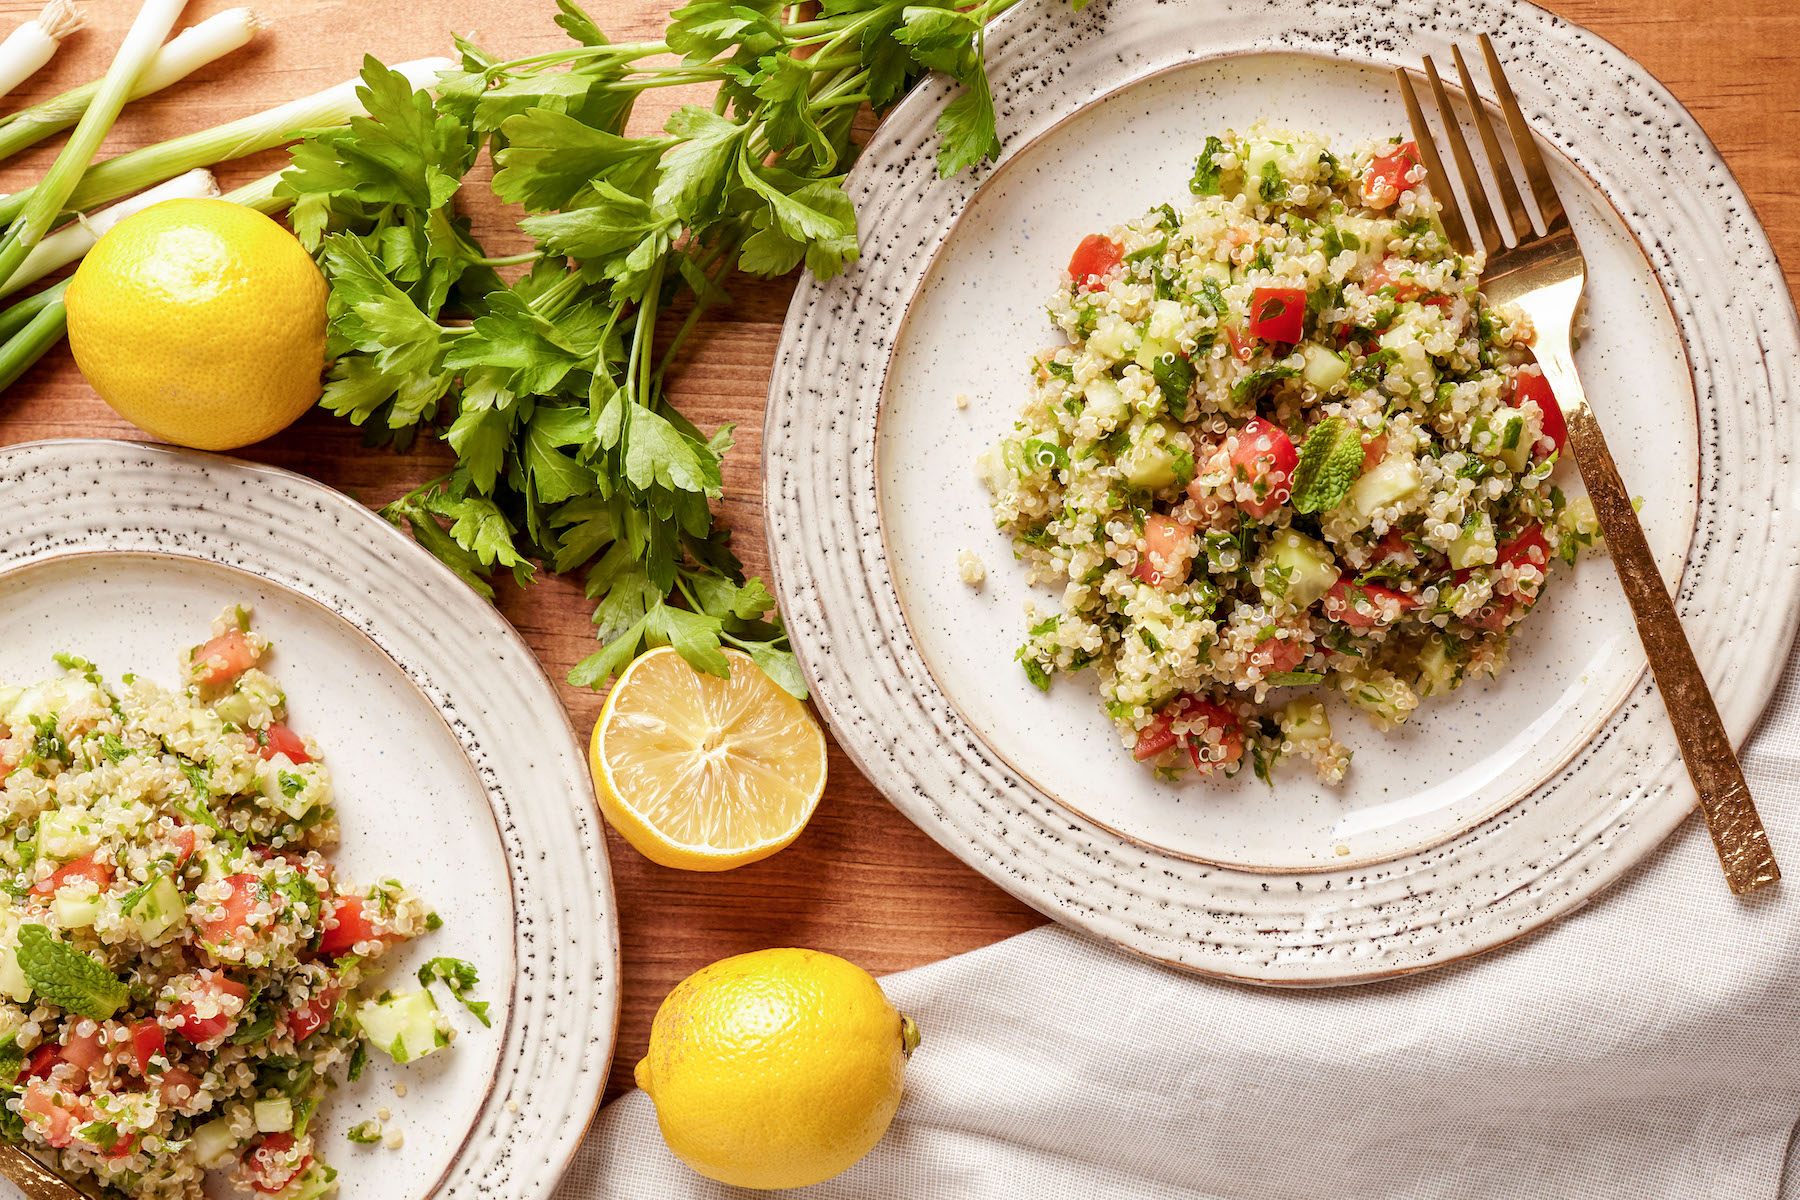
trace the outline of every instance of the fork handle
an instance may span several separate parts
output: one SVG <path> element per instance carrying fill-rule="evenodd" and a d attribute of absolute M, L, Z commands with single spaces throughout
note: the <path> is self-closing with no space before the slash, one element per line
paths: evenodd
<path fill-rule="evenodd" d="M 1780 871 L 1736 757 L 1623 482 L 1579 381 L 1567 339 L 1539 330 L 1538 362 L 1564 412 L 1570 444 L 1608 545 L 1608 551 L 1634 615 L 1638 631 L 1731 890 L 1741 895 L 1780 879 Z"/>

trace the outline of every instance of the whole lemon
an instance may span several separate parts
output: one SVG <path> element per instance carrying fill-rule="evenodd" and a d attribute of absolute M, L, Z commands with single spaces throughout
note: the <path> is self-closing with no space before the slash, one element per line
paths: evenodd
<path fill-rule="evenodd" d="M 66 293 L 69 340 L 76 362 L 91 385 L 122 416 L 162 439 L 199 449 L 222 450 L 248 445 L 283 430 L 320 398 L 325 357 L 327 285 L 313 260 L 290 232 L 264 214 L 220 199 L 170 199 L 118 222 L 85 256 Z"/>
<path fill-rule="evenodd" d="M 635 1069 L 636 1084 L 654 1101 L 661 1133 L 674 1155 L 704 1176 L 735 1186 L 762 1189 L 802 1187 L 832 1178 L 862 1158 L 883 1136 L 900 1102 L 905 1063 L 920 1039 L 916 1027 L 890 1004 L 872 976 L 853 964 L 824 952 L 790 948 L 765 950 L 724 959 L 691 975 L 668 994 L 654 1019 L 648 1053 Z"/>

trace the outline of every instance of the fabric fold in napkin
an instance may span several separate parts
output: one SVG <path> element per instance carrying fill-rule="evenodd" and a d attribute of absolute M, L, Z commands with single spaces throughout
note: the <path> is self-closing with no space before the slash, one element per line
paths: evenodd
<path fill-rule="evenodd" d="M 796 1193 L 754 1193 L 721 1186 L 689 1172 L 663 1146 L 648 1097 L 634 1092 L 604 1109 L 555 1199 L 803 1196 L 810 1200 L 1101 1198 L 1157 1200 L 1632 1198 L 1800 1198 L 1800 1160 L 1782 1181 L 1800 1096 L 1800 656 L 1790 656 L 1786 676 L 1742 760 L 1788 880 L 1747 898 L 1731 896 L 1699 815 L 1588 908 L 1489 955 L 1397 981 L 1325 990 L 1279 991 L 1211 981 L 1153 965 L 1057 926 L 1039 929 L 976 952 L 883 979 L 884 989 L 922 1028 L 898 1118 L 876 1150 L 840 1178 Z"/>

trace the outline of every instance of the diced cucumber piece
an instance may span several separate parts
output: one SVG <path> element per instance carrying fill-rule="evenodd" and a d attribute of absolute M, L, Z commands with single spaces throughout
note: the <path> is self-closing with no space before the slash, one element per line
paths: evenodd
<path fill-rule="evenodd" d="M 279 753 L 267 760 L 259 760 L 256 770 L 263 795 L 276 807 L 292 819 L 299 820 L 326 798 L 325 778 L 318 763 L 296 764 L 284 754 Z"/>
<path fill-rule="evenodd" d="M 1084 389 L 1084 395 L 1088 403 L 1088 411 L 1103 425 L 1110 423 L 1114 425 L 1125 415 L 1127 406 L 1123 394 L 1116 381 L 1108 376 L 1102 375 L 1089 382 Z"/>
<path fill-rule="evenodd" d="M 334 1169 L 322 1165 L 315 1160 L 300 1179 L 291 1184 L 283 1195 L 281 1200 L 315 1200 L 337 1190 L 337 1174 Z"/>
<path fill-rule="evenodd" d="M 1327 392 L 1347 375 L 1349 366 L 1341 356 L 1325 347 L 1314 343 L 1306 343 L 1301 350 L 1304 359 L 1302 379 L 1320 392 Z"/>
<path fill-rule="evenodd" d="M 1476 512 L 1466 520 L 1458 537 L 1448 548 L 1448 555 L 1453 568 L 1459 570 L 1473 569 L 1493 563 L 1497 557 L 1494 531 L 1491 519 L 1485 512 Z"/>
<path fill-rule="evenodd" d="M 41 858 L 62 862 L 68 862 L 92 853 L 101 844 L 90 813 L 84 808 L 70 806 L 45 813 L 39 818 L 36 837 L 36 854 Z"/>
<path fill-rule="evenodd" d="M 255 706 L 252 698 L 240 691 L 235 691 L 212 703 L 213 710 L 224 720 L 245 729 L 248 725 L 250 714 Z"/>
<path fill-rule="evenodd" d="M 1265 580 L 1262 590 L 1265 599 L 1272 602 L 1280 598 L 1300 609 L 1305 609 L 1325 595 L 1340 577 L 1333 555 L 1321 542 L 1288 528 L 1276 534 L 1268 544 L 1258 562 Z"/>
<path fill-rule="evenodd" d="M 1109 314 L 1102 318 L 1097 328 L 1088 340 L 1087 347 L 1092 352 L 1115 361 L 1128 358 L 1139 342 L 1139 332 L 1133 324 L 1115 315 Z"/>
<path fill-rule="evenodd" d="M 1422 478 L 1416 460 L 1405 454 L 1391 454 L 1359 477 L 1347 494 L 1346 502 L 1354 513 L 1366 522 L 1377 511 L 1410 497 L 1420 489 Z"/>
<path fill-rule="evenodd" d="M 63 928 L 72 929 L 92 926 L 98 919 L 100 908 L 98 896 L 71 891 L 61 891 L 54 896 L 51 902 L 51 911 Z"/>
<path fill-rule="evenodd" d="M 0 993 L 17 1003 L 23 1004 L 31 999 L 33 990 L 18 961 L 17 954 L 17 931 L 15 926 L 8 931 L 0 950 Z"/>
<path fill-rule="evenodd" d="M 1535 438 L 1528 434 L 1525 415 L 1521 411 L 1508 409 L 1504 412 L 1481 418 L 1475 425 L 1471 443 L 1482 456 L 1501 461 L 1513 472 L 1523 471 L 1528 464 Z"/>
<path fill-rule="evenodd" d="M 1174 455 L 1165 441 L 1166 431 L 1160 424 L 1151 424 L 1144 428 L 1137 439 L 1121 458 L 1120 465 L 1125 481 L 1134 487 L 1153 490 L 1165 487 L 1175 482 L 1176 476 Z"/>
<path fill-rule="evenodd" d="M 378 1048 L 388 1053 L 398 1063 L 410 1062 L 450 1044 L 450 1032 L 428 991 L 419 990 L 400 994 L 390 994 L 381 999 L 366 1002 L 357 1009 L 356 1020 L 365 1037 Z"/>
<path fill-rule="evenodd" d="M 1139 343 L 1133 357 L 1135 362 L 1146 371 L 1153 370 L 1156 362 L 1163 354 L 1176 352 L 1180 349 L 1178 342 L 1174 338 L 1164 339 L 1146 336 Z"/>
<path fill-rule="evenodd" d="M 1172 349 L 1187 318 L 1181 304 L 1173 300 L 1157 300 L 1152 305 L 1149 319 L 1146 324 L 1146 339 L 1170 342 Z"/>
<path fill-rule="evenodd" d="M 253 1104 L 253 1118 L 258 1131 L 264 1133 L 289 1132 L 293 1127 L 294 1115 L 291 1101 L 283 1096 L 271 1099 L 259 1100 Z"/>
<path fill-rule="evenodd" d="M 1428 392 L 1435 386 L 1436 378 L 1435 368 L 1429 354 L 1420 340 L 1417 329 L 1403 320 L 1380 336 L 1380 348 L 1393 351 L 1398 359 L 1398 373 L 1422 392 Z"/>
<path fill-rule="evenodd" d="M 1333 678 L 1333 684 L 1349 702 L 1371 716 L 1378 727 L 1384 731 L 1405 721 L 1410 712 L 1418 706 L 1418 698 L 1406 684 L 1391 672 L 1380 668 L 1362 667 L 1354 672 L 1341 673 Z"/>
<path fill-rule="evenodd" d="M 140 937 L 146 942 L 154 943 L 186 919 L 185 898 L 171 877 L 162 874 L 125 912 L 137 925 Z"/>
<path fill-rule="evenodd" d="M 232 1130 L 230 1118 L 220 1117 L 201 1126 L 193 1131 L 190 1144 L 195 1162 L 203 1168 L 211 1168 L 223 1165 L 231 1158 L 239 1140 Z"/>
<path fill-rule="evenodd" d="M 1416 686 L 1421 697 L 1444 694 L 1453 690 L 1460 680 L 1462 669 L 1449 655 L 1447 642 L 1444 636 L 1433 636 L 1420 652 L 1417 662 L 1419 671 Z"/>
<path fill-rule="evenodd" d="M 1289 701 L 1282 711 L 1279 719 L 1283 734 L 1287 740 L 1297 743 L 1329 738 L 1331 731 L 1330 722 L 1323 703 L 1315 697 L 1301 696 Z"/>

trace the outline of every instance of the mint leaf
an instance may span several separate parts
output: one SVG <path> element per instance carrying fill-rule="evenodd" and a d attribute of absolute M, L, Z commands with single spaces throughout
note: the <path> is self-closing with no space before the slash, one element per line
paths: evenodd
<path fill-rule="evenodd" d="M 29 923 L 19 926 L 17 956 L 19 965 L 32 989 L 44 1000 L 67 1011 L 98 1021 L 111 1018 L 129 999 L 129 988 L 96 959 L 65 943 L 55 940 L 43 925 Z"/>
<path fill-rule="evenodd" d="M 1291 481 L 1293 508 L 1302 513 L 1322 512 L 1335 507 L 1342 502 L 1359 474 L 1363 453 L 1360 435 L 1356 428 L 1343 417 L 1329 417 L 1313 426 L 1301 448 Z"/>

